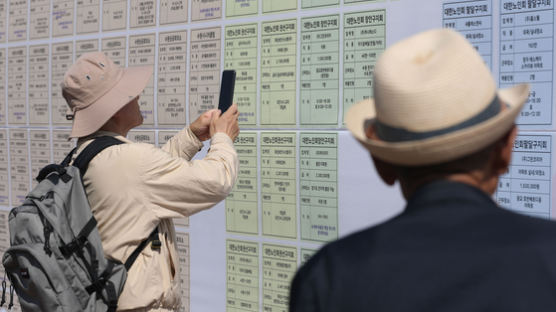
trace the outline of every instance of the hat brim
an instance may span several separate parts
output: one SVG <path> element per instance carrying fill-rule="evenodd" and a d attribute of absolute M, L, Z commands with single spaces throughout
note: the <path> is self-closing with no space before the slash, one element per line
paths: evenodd
<path fill-rule="evenodd" d="M 102 127 L 112 116 L 142 92 L 151 78 L 153 71 L 153 66 L 142 66 L 140 67 L 129 67 L 125 68 L 121 78 L 114 87 L 84 109 L 75 111 L 72 129 L 70 137 L 83 137 L 92 134 Z"/>
<path fill-rule="evenodd" d="M 506 104 L 507 108 L 501 111 L 495 116 L 481 123 L 456 131 L 422 140 L 398 142 L 389 142 L 367 138 L 365 130 L 373 124 L 376 116 L 374 100 L 370 99 L 359 102 L 349 109 L 345 119 L 346 125 L 352 134 L 373 156 L 393 164 L 408 166 L 421 166 L 441 163 L 457 159 L 476 152 L 494 142 L 510 130 L 528 97 L 530 87 L 526 84 L 520 84 L 507 88 L 498 90 L 498 96 L 502 103 Z"/>

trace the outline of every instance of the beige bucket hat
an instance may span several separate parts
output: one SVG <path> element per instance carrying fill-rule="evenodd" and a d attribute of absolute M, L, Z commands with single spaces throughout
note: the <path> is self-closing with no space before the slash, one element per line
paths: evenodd
<path fill-rule="evenodd" d="M 497 90 L 495 83 L 489 70 L 481 57 L 471 44 L 460 33 L 447 29 L 439 29 L 423 32 L 403 40 L 386 49 L 377 62 L 374 73 L 374 98 L 359 102 L 349 109 L 345 116 L 346 125 L 356 139 L 376 157 L 393 164 L 409 166 L 419 166 L 442 163 L 471 154 L 487 146 L 503 136 L 511 128 L 528 97 L 530 87 L 526 84 L 520 84 L 509 88 Z M 367 127 L 372 127 L 378 139 L 370 139 L 365 135 Z"/>
<path fill-rule="evenodd" d="M 70 110 L 66 117 L 73 120 L 72 130 L 69 137 L 82 137 L 92 134 L 102 127 L 112 116 L 142 92 L 152 75 L 152 66 L 122 68 L 116 64 L 102 52 L 92 52 L 81 55 L 65 74 L 61 85 L 62 91 Z"/>

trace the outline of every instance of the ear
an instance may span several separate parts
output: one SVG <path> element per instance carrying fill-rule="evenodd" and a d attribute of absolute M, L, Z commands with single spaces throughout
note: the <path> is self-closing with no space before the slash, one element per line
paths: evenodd
<path fill-rule="evenodd" d="M 374 165 L 377 172 L 383 181 L 388 185 L 393 185 L 396 181 L 398 178 L 397 172 L 394 167 L 390 164 L 379 159 L 371 155 L 371 157 L 373 160 Z"/>
<path fill-rule="evenodd" d="M 375 157 L 370 153 L 372 159 L 376 170 L 379 175 L 384 182 L 388 185 L 393 185 L 398 178 L 397 173 L 394 167 L 390 164 L 381 160 L 381 159 Z M 378 139 L 376 134 L 372 125 L 367 125 L 365 129 L 365 135 L 370 139 Z"/>
<path fill-rule="evenodd" d="M 124 112 L 126 107 L 128 104 L 126 104 L 115 113 L 112 115 L 111 119 L 115 119 L 113 120 L 118 121 L 122 118 L 125 118 L 125 116 Z M 124 117 L 122 117 L 123 115 Z"/>
<path fill-rule="evenodd" d="M 496 155 L 494 156 L 495 158 L 493 165 L 494 172 L 498 175 L 501 175 L 508 171 L 511 161 L 513 147 L 517 133 L 517 127 L 514 125 L 507 133 L 504 137 L 501 138 L 495 150 Z"/>

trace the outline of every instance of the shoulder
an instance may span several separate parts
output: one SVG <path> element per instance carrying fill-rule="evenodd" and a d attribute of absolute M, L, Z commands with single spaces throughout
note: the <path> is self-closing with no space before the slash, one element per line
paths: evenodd
<path fill-rule="evenodd" d="M 138 158 L 142 155 L 137 153 L 147 153 L 152 152 L 159 149 L 152 144 L 144 143 L 129 142 L 125 142 L 122 144 L 114 145 L 109 147 L 102 151 L 96 156 L 99 158 L 104 158 L 129 157 L 134 156 Z"/>
<path fill-rule="evenodd" d="M 331 293 L 336 295 L 333 297 L 338 297 L 340 293 L 344 291 L 343 286 L 347 282 L 351 282 L 355 280 L 357 275 L 363 272 L 368 268 L 368 263 L 361 259 L 367 257 L 362 254 L 368 252 L 369 248 L 365 247 L 369 244 L 367 237 L 372 235 L 373 227 L 356 233 L 327 244 L 314 254 L 297 272 L 292 282 L 290 307 L 295 307 L 294 311 L 322 311 L 326 307 L 331 308 Z"/>
<path fill-rule="evenodd" d="M 555 221 L 542 218 L 524 215 L 516 212 L 506 210 L 501 208 L 499 214 L 500 222 L 505 222 L 509 231 L 514 231 L 523 239 L 523 243 L 547 243 L 556 248 L 556 223 Z"/>
<path fill-rule="evenodd" d="M 114 145 L 106 149 L 103 153 L 107 150 L 108 154 L 112 153 L 114 154 L 119 153 L 123 155 L 132 154 L 138 152 L 146 152 L 161 151 L 161 149 L 152 144 L 139 142 L 125 142 L 122 144 Z"/>
<path fill-rule="evenodd" d="M 367 246 L 371 243 L 375 234 L 377 225 L 349 235 L 345 237 L 325 245 L 319 250 L 301 267 L 300 272 L 306 275 L 320 275 L 326 271 L 328 275 L 340 267 L 354 269 L 358 266 L 362 256 L 370 250 Z M 329 278 L 333 278 L 331 275 Z"/>
<path fill-rule="evenodd" d="M 136 170 L 141 168 L 155 158 L 161 157 L 159 154 L 164 152 L 158 148 L 151 144 L 145 143 L 126 142 L 122 144 L 111 146 L 102 151 L 95 157 L 91 163 L 102 163 L 102 167 L 108 169 L 113 166 L 116 166 L 121 169 L 128 168 L 132 168 Z"/>

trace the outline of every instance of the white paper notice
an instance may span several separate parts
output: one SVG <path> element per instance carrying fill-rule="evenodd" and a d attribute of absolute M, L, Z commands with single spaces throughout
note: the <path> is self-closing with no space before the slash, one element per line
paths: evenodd
<path fill-rule="evenodd" d="M 66 101 L 62 95 L 60 84 L 63 80 L 64 75 L 67 70 L 73 63 L 73 42 L 65 42 L 52 45 L 51 77 L 51 89 L 52 123 L 56 126 L 71 126 L 71 121 L 66 119 L 66 114 L 68 111 L 68 107 Z"/>
<path fill-rule="evenodd" d="M 22 130 L 14 129 L 9 131 L 10 137 L 10 161 L 11 183 L 11 204 L 14 206 L 21 204 L 30 190 L 29 185 L 29 164 L 28 141 L 28 135 L 27 130 Z"/>
<path fill-rule="evenodd" d="M 27 115 L 26 102 L 27 94 L 26 90 L 27 84 L 26 66 L 27 60 L 27 47 L 16 47 L 8 49 L 8 123 L 14 125 L 27 124 Z"/>
<path fill-rule="evenodd" d="M 49 75 L 49 49 L 48 45 L 41 45 L 37 46 L 29 46 L 29 53 L 28 87 L 29 105 L 29 123 L 32 125 L 48 125 L 49 121 L 49 81 L 48 83 Z"/>

